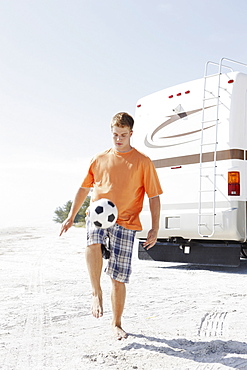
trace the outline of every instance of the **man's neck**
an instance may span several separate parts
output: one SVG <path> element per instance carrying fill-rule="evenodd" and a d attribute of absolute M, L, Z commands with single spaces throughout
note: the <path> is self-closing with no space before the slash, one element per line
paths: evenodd
<path fill-rule="evenodd" d="M 114 147 L 114 150 L 120 153 L 126 153 L 132 150 L 134 148 L 131 146 L 127 149 L 122 151 L 117 149 L 117 148 Z"/>

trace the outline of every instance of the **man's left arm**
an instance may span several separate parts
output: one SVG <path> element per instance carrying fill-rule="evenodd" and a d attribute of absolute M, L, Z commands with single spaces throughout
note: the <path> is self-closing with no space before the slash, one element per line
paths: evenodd
<path fill-rule="evenodd" d="M 144 244 L 143 242 L 143 247 L 148 247 L 145 249 L 149 249 L 151 248 L 156 244 L 158 231 L 159 230 L 160 210 L 160 197 L 158 196 L 155 197 L 151 198 L 150 197 L 149 202 L 150 210 L 151 214 L 152 228 L 149 230 L 146 242 Z"/>

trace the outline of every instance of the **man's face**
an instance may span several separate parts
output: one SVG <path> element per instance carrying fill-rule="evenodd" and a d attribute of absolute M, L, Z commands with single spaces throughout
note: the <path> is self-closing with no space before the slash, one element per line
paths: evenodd
<path fill-rule="evenodd" d="M 122 152 L 126 152 L 130 150 L 131 149 L 130 140 L 131 137 L 133 132 L 131 131 L 130 131 L 129 127 L 121 127 L 113 126 L 112 129 L 113 141 L 114 147 L 117 151 Z"/>

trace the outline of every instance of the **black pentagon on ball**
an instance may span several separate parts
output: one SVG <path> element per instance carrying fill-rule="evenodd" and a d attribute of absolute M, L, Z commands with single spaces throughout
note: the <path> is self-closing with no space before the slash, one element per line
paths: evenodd
<path fill-rule="evenodd" d="M 114 208 L 115 206 L 115 204 L 113 202 L 109 201 L 108 200 L 108 204 Z"/>
<path fill-rule="evenodd" d="M 113 222 L 115 220 L 115 216 L 116 215 L 112 214 L 108 216 L 108 222 Z"/>
<path fill-rule="evenodd" d="M 104 210 L 102 206 L 97 206 L 95 210 L 96 215 L 97 214 L 99 214 L 103 213 Z"/>
<path fill-rule="evenodd" d="M 95 221 L 94 224 L 96 227 L 102 227 L 102 225 L 99 221 Z"/>

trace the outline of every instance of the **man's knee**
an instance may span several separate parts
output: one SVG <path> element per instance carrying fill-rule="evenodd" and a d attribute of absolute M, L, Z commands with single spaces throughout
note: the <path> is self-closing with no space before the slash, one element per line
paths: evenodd
<path fill-rule="evenodd" d="M 111 277 L 112 284 L 115 289 L 121 289 L 124 285 L 125 287 L 125 283 L 123 282 L 118 281 L 112 278 Z"/>
<path fill-rule="evenodd" d="M 85 249 L 86 256 L 92 255 L 97 256 L 102 256 L 101 248 L 101 244 L 91 244 L 86 246 L 86 251 Z"/>
<path fill-rule="evenodd" d="M 87 248 L 92 250 L 96 250 L 101 249 L 101 244 L 96 244 L 98 243 L 94 244 L 87 245 Z"/>

